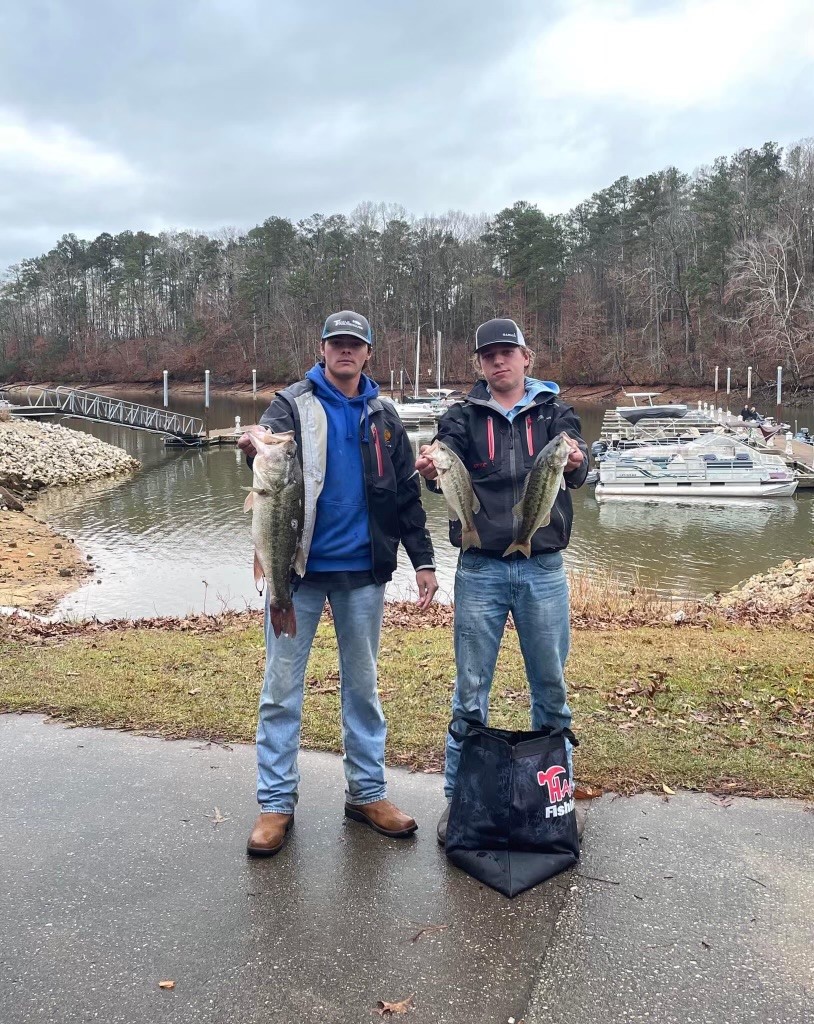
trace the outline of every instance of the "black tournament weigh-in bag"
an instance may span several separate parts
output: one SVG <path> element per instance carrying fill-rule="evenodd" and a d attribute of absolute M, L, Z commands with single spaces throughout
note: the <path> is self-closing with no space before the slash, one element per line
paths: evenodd
<path fill-rule="evenodd" d="M 577 746 L 578 742 L 569 729 L 545 729 L 533 731 L 512 731 L 490 728 L 471 718 L 454 718 L 449 727 L 450 736 L 461 743 L 461 755 L 448 818 L 445 851 L 451 863 L 510 898 L 576 864 L 580 856 L 572 787 L 568 774 L 565 739 Z"/>

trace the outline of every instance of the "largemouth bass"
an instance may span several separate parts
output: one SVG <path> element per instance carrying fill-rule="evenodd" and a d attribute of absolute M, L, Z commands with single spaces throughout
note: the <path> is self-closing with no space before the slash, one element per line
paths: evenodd
<path fill-rule="evenodd" d="M 520 520 L 519 539 L 508 546 L 503 557 L 520 550 L 526 557 L 531 557 L 531 543 L 534 532 L 549 524 L 551 512 L 560 489 L 566 488 L 563 476 L 570 450 L 565 433 L 560 433 L 539 452 L 525 481 L 521 499 L 512 510 L 515 518 Z"/>
<path fill-rule="evenodd" d="M 447 504 L 449 519 L 460 520 L 462 525 L 462 550 L 466 551 L 470 547 L 481 547 L 481 542 L 473 517 L 480 509 L 480 503 L 474 492 L 470 476 L 465 466 L 456 453 L 440 441 L 436 440 L 424 453 L 430 458 L 438 473 L 437 479 Z"/>
<path fill-rule="evenodd" d="M 302 470 L 297 457 L 297 448 L 293 430 L 278 434 L 267 432 L 264 439 L 253 435 L 252 440 L 257 453 L 253 463 L 253 483 L 244 505 L 244 511 L 252 510 L 252 537 L 255 546 L 254 575 L 256 583 L 264 577 L 267 583 L 271 623 L 277 638 L 284 632 L 293 637 L 296 633 L 296 618 L 292 600 L 291 569 L 301 576 L 305 574 L 305 562 L 301 544 L 304 515 L 304 487 Z"/>

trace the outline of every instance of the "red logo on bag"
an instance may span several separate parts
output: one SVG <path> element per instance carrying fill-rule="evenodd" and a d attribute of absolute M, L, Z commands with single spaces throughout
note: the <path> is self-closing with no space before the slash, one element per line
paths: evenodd
<path fill-rule="evenodd" d="M 567 776 L 567 769 L 560 765 L 553 765 L 546 772 L 541 771 L 537 773 L 537 780 L 539 785 L 548 787 L 549 802 L 556 803 L 572 795 L 572 785 Z M 565 775 L 566 779 L 561 779 L 560 775 Z"/>

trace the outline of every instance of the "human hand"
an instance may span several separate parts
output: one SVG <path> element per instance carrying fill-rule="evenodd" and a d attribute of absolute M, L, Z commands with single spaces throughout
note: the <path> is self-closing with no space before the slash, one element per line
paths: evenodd
<path fill-rule="evenodd" d="M 585 458 L 584 454 L 580 448 L 578 442 L 566 435 L 565 438 L 569 448 L 569 455 L 563 472 L 567 473 L 581 466 Z"/>
<path fill-rule="evenodd" d="M 436 480 L 438 475 L 435 465 L 426 453 L 430 450 L 431 445 L 422 445 L 419 450 L 419 454 L 416 460 L 415 467 L 421 476 L 428 480 Z"/>
<path fill-rule="evenodd" d="M 266 427 L 259 425 L 250 425 L 237 441 L 237 446 L 247 457 L 252 458 L 258 454 L 253 442 L 253 437 L 264 438 L 268 431 Z"/>
<path fill-rule="evenodd" d="M 432 602 L 435 595 L 438 589 L 438 583 L 434 570 L 428 569 L 423 569 L 416 572 L 416 581 L 418 589 L 418 595 L 417 605 L 420 610 L 426 610 Z"/>

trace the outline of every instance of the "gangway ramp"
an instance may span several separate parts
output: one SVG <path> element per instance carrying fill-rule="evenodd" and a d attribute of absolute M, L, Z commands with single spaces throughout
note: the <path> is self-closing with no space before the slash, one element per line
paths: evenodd
<path fill-rule="evenodd" d="M 205 435 L 205 424 L 201 418 L 124 400 L 111 396 L 63 386 L 53 388 L 29 384 L 25 389 L 25 405 L 12 408 L 15 415 L 59 415 L 105 423 L 110 423 L 183 439 L 187 441 L 194 441 Z"/>

